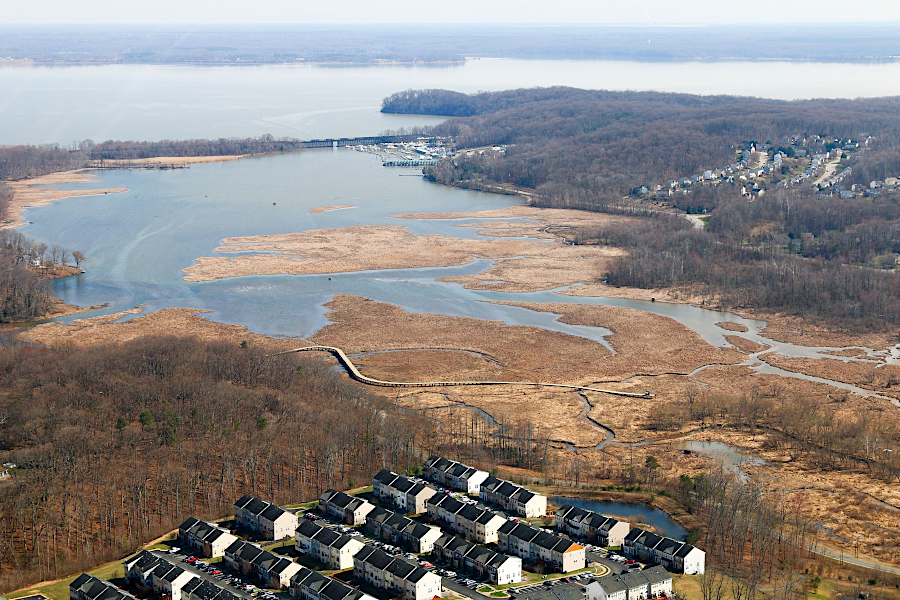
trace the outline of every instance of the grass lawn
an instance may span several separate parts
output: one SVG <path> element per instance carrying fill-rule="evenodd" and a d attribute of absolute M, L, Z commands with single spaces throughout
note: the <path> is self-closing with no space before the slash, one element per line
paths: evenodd
<path fill-rule="evenodd" d="M 69 600 L 69 585 L 80 573 L 55 582 L 44 584 L 38 584 L 37 586 L 17 591 L 7 597 L 12 600 L 33 594 L 36 592 L 43 594 L 52 600 Z M 119 578 L 124 578 L 124 567 L 119 560 L 101 566 L 87 572 L 97 577 L 108 580 Z"/>

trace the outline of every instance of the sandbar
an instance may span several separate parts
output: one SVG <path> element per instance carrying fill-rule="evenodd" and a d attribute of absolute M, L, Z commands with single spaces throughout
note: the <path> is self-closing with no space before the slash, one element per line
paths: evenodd
<path fill-rule="evenodd" d="M 315 207 L 309 210 L 309 214 L 318 214 L 331 211 L 352 208 L 356 207 L 353 205 L 333 205 L 327 206 Z"/>
<path fill-rule="evenodd" d="M 7 210 L 6 217 L 0 224 L 0 229 L 10 229 L 26 224 L 21 215 L 27 207 L 47 206 L 57 201 L 74 197 L 98 195 L 125 192 L 128 188 L 108 188 L 69 190 L 62 190 L 51 187 L 33 187 L 39 185 L 56 185 L 99 181 L 94 173 L 86 169 L 75 170 L 55 173 L 25 180 L 6 182 L 14 194 Z"/>

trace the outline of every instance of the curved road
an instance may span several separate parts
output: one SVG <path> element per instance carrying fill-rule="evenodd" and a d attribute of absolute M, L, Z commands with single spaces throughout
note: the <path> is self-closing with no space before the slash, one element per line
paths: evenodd
<path fill-rule="evenodd" d="M 335 356 L 348 372 L 352 378 L 365 384 L 382 387 L 410 388 L 419 387 L 477 386 L 512 386 L 517 385 L 526 386 L 552 387 L 583 391 L 590 391 L 620 396 L 639 398 L 651 398 L 655 395 L 648 391 L 641 393 L 608 390 L 597 388 L 564 384 L 533 382 L 494 381 L 452 381 L 420 382 L 396 382 L 380 380 L 363 375 L 340 348 L 320 345 L 314 345 L 280 352 L 275 355 L 313 351 L 327 352 Z"/>

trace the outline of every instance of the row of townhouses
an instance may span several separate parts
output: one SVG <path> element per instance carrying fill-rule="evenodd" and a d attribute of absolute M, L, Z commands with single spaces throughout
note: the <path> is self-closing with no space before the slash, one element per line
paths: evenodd
<path fill-rule="evenodd" d="M 470 494 L 480 494 L 480 484 L 490 475 L 486 472 L 437 456 L 431 456 L 423 465 L 422 473 L 425 478 L 451 489 Z"/>
<path fill-rule="evenodd" d="M 638 557 L 647 562 L 657 562 L 673 572 L 688 574 L 703 574 L 705 570 L 705 552 L 689 544 L 671 538 L 660 536 L 642 529 L 633 528 L 624 539 L 623 551 L 626 556 Z"/>
<path fill-rule="evenodd" d="M 82 572 L 82 574 L 69 584 L 70 596 L 70 600 L 137 600 L 134 596 L 120 589 L 110 582 Z"/>
<path fill-rule="evenodd" d="M 425 512 L 426 506 L 426 501 L 437 493 L 436 489 L 423 483 L 414 481 L 407 477 L 400 475 L 384 468 L 373 479 L 373 494 L 382 501 L 391 503 L 404 513 L 412 513 L 419 514 Z"/>
<path fill-rule="evenodd" d="M 661 596 L 668 596 L 672 591 L 672 576 L 662 566 L 653 566 L 641 570 L 624 572 L 620 574 L 610 574 L 596 580 L 601 589 L 600 600 L 644 600 Z"/>
<path fill-rule="evenodd" d="M 167 597 L 173 600 L 181 600 L 183 587 L 197 576 L 181 566 L 173 563 L 162 556 L 145 550 L 133 557 L 124 561 L 126 580 L 135 587 L 152 591 L 157 597 Z"/>
<path fill-rule="evenodd" d="M 186 547 L 206 557 L 220 557 L 224 555 L 225 549 L 238 539 L 227 530 L 211 523 L 190 517 L 180 525 L 178 537 L 182 547 Z"/>
<path fill-rule="evenodd" d="M 329 489 L 320 496 L 319 503 L 319 508 L 321 512 L 339 519 L 346 523 L 353 525 L 361 525 L 365 523 L 366 515 L 374 509 L 374 505 L 363 499 L 333 489 Z"/>
<path fill-rule="evenodd" d="M 555 525 L 557 530 L 595 543 L 602 546 L 623 546 L 625 538 L 630 530 L 630 524 L 626 522 L 592 511 L 569 505 L 562 505 L 555 513 Z"/>
<path fill-rule="evenodd" d="M 492 511 L 462 502 L 447 494 L 438 494 L 429 499 L 426 507 L 428 515 L 432 520 L 445 525 L 464 537 L 471 539 L 483 544 L 494 543 L 498 541 L 498 530 L 507 520 Z"/>
<path fill-rule="evenodd" d="M 459 570 L 473 573 L 480 578 L 488 578 L 494 584 L 501 585 L 520 582 L 522 577 L 522 558 L 508 556 L 469 542 L 461 538 L 445 534 L 440 537 L 435 544 L 433 554 L 441 560 L 449 563 Z"/>
<path fill-rule="evenodd" d="M 300 570 L 300 565 L 283 556 L 277 555 L 263 549 L 254 543 L 238 540 L 226 549 L 224 556 L 224 562 L 232 570 L 244 575 L 257 578 L 268 588 L 282 588 L 288 586 L 291 577 Z"/>
<path fill-rule="evenodd" d="M 430 600 L 441 595 L 441 577 L 401 558 L 394 557 L 371 545 L 368 544 L 354 556 L 354 573 L 355 577 L 404 600 Z"/>
<path fill-rule="evenodd" d="M 245 528 L 258 534 L 266 540 L 278 540 L 293 536 L 298 524 L 297 516 L 271 503 L 248 495 L 243 495 L 234 505 L 235 524 L 239 527 Z"/>
<path fill-rule="evenodd" d="M 520 557 L 526 562 L 541 566 L 545 565 L 559 570 L 564 573 L 585 568 L 586 560 L 586 552 L 584 547 L 563 536 L 559 537 L 525 524 L 508 521 L 498 530 L 498 547 L 500 551 Z"/>
<path fill-rule="evenodd" d="M 195 577 L 182 587 L 182 596 L 183 600 L 244 600 L 244 599 L 211 581 L 199 577 Z"/>
<path fill-rule="evenodd" d="M 298 600 L 374 600 L 376 599 L 342 582 L 302 566 L 299 571 L 292 576 L 290 583 L 290 595 Z"/>
<path fill-rule="evenodd" d="M 483 501 L 498 505 L 506 510 L 527 518 L 544 516 L 547 511 L 547 498 L 540 494 L 533 492 L 507 481 L 490 476 L 481 483 L 480 490 L 480 495 Z"/>
<path fill-rule="evenodd" d="M 405 548 L 415 553 L 427 553 L 432 551 L 434 543 L 442 534 L 439 528 L 421 523 L 389 510 L 377 506 L 366 517 L 365 529 L 373 538 L 388 541 L 395 545 Z"/>
<path fill-rule="evenodd" d="M 326 527 L 322 521 L 315 522 L 304 518 L 295 532 L 295 547 L 298 553 L 306 554 L 327 565 L 330 569 L 339 570 L 353 568 L 353 555 L 363 547 L 363 543 L 354 537 L 336 532 Z"/>

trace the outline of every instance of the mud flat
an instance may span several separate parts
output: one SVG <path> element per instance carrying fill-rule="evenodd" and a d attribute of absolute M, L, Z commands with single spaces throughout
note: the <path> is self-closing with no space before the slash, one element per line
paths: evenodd
<path fill-rule="evenodd" d="M 559 285 L 573 284 L 592 277 L 616 251 L 608 248 L 571 246 L 561 243 L 495 238 L 473 240 L 440 235 L 415 235 L 401 225 L 373 225 L 307 231 L 299 233 L 228 238 L 222 241 L 228 245 L 217 248 L 217 252 L 266 252 L 266 254 L 248 254 L 235 257 L 202 257 L 193 265 L 183 270 L 186 281 L 203 281 L 250 275 L 342 273 L 371 270 L 454 266 L 464 265 L 478 258 L 511 259 L 500 266 L 516 284 L 528 289 L 551 289 Z M 540 277 L 548 276 L 549 281 L 541 282 Z M 478 277 L 493 276 L 489 272 Z"/>
<path fill-rule="evenodd" d="M 328 206 L 315 207 L 309 210 L 309 214 L 318 214 L 331 211 L 352 208 L 356 207 L 353 205 L 334 205 Z"/>
<path fill-rule="evenodd" d="M 745 333 L 749 331 L 748 327 L 744 325 L 737 323 L 724 321 L 716 323 L 716 326 L 722 329 L 729 331 L 740 332 Z"/>
<path fill-rule="evenodd" d="M 753 341 L 738 335 L 724 335 L 724 339 L 744 353 L 748 354 L 752 354 L 760 352 L 770 347 Z"/>
<path fill-rule="evenodd" d="M 106 194 L 124 192 L 128 188 L 107 188 L 71 190 L 62 190 L 51 187 L 32 187 L 39 185 L 48 186 L 99 181 L 96 175 L 88 169 L 77 170 L 55 173 L 25 180 L 7 182 L 13 192 L 13 196 L 7 211 L 7 218 L 0 224 L 0 228 L 5 229 L 15 228 L 25 224 L 21 214 L 29 207 L 46 206 L 58 201 L 74 197 Z"/>

